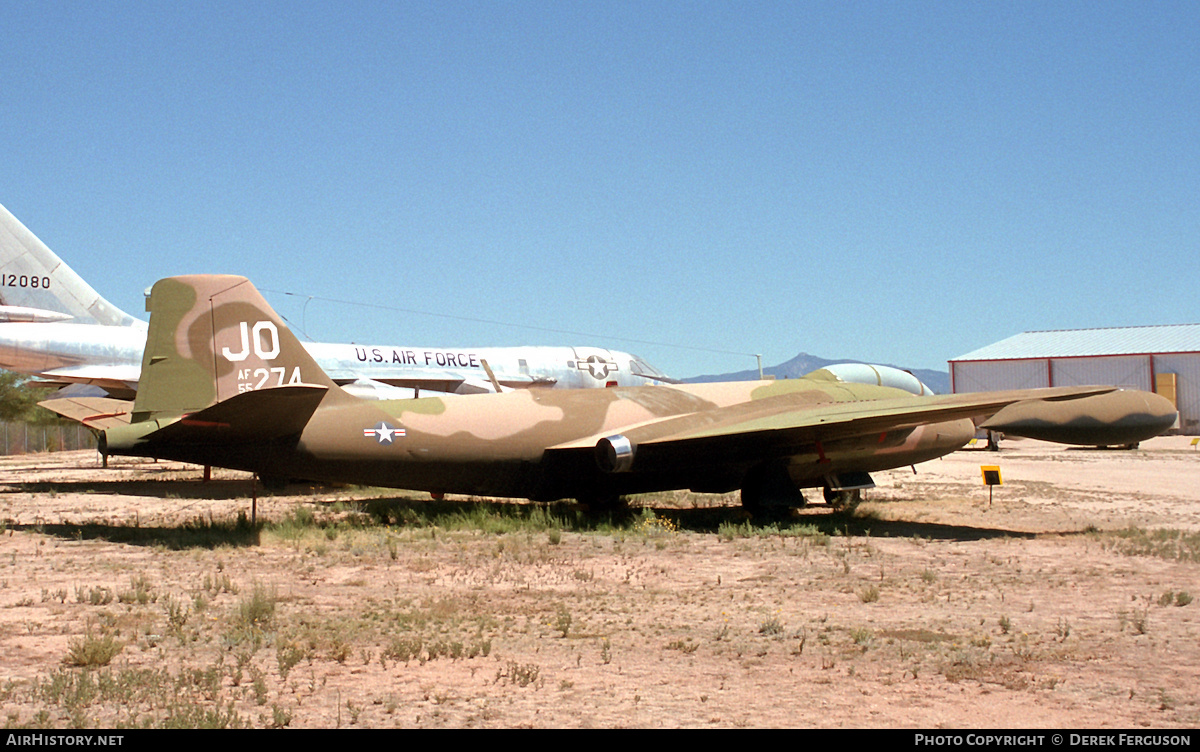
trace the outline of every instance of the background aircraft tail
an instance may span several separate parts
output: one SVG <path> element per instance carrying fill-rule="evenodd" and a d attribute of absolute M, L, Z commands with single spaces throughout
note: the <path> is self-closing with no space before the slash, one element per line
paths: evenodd
<path fill-rule="evenodd" d="M 196 275 L 162 279 L 153 286 L 150 301 L 150 323 L 133 417 L 134 422 L 193 413 L 246 393 L 299 385 L 333 388 L 334 384 L 249 281 L 240 276 Z"/>
<path fill-rule="evenodd" d="M 131 316 L 110 303 L 68 266 L 5 208 L 0 205 L 0 321 L 66 321 L 117 326 L 134 326 L 145 327 L 145 323 Z"/>

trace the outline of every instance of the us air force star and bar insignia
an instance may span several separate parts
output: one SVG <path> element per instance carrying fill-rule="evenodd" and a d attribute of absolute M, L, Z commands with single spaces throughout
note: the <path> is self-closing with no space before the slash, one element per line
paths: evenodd
<path fill-rule="evenodd" d="M 407 434 L 404 428 L 394 428 L 382 421 L 373 428 L 368 428 L 363 430 L 364 436 L 373 437 L 377 440 L 379 444 L 392 444 L 395 438 L 402 438 Z"/>
<path fill-rule="evenodd" d="M 577 361 L 577 366 L 579 370 L 586 370 L 595 378 L 599 380 L 606 378 L 608 374 L 618 369 L 616 364 L 598 355 L 590 355 L 584 360 Z"/>

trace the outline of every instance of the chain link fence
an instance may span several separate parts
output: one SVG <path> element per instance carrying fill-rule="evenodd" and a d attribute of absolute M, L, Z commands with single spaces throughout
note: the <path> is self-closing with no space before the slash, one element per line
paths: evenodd
<path fill-rule="evenodd" d="M 39 425 L 16 422 L 0 422 L 0 455 L 6 456 L 40 452 L 67 451 L 81 449 L 96 449 L 96 437 L 91 431 L 80 424 L 68 425 Z"/>

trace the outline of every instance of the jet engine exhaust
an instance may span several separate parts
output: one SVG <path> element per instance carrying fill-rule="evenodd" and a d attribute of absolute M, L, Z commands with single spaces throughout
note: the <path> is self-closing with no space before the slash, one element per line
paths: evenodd
<path fill-rule="evenodd" d="M 635 445 L 626 437 L 619 434 L 601 439 L 596 445 L 595 454 L 598 466 L 606 472 L 613 473 L 627 472 L 631 469 L 636 449 Z"/>

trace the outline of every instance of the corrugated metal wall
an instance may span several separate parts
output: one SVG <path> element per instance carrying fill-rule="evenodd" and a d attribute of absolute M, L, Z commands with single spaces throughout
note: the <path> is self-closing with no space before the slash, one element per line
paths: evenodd
<path fill-rule="evenodd" d="M 1059 358 L 1051 359 L 1050 367 L 1052 386 L 1109 385 L 1129 387 L 1153 392 L 1150 356 L 1105 356 L 1103 357 Z"/>
<path fill-rule="evenodd" d="M 1046 361 L 1042 359 L 1028 360 L 980 361 L 951 363 L 952 386 L 955 393 L 962 393 L 1014 389 L 1039 388 L 1048 386 L 1048 374 Z"/>

